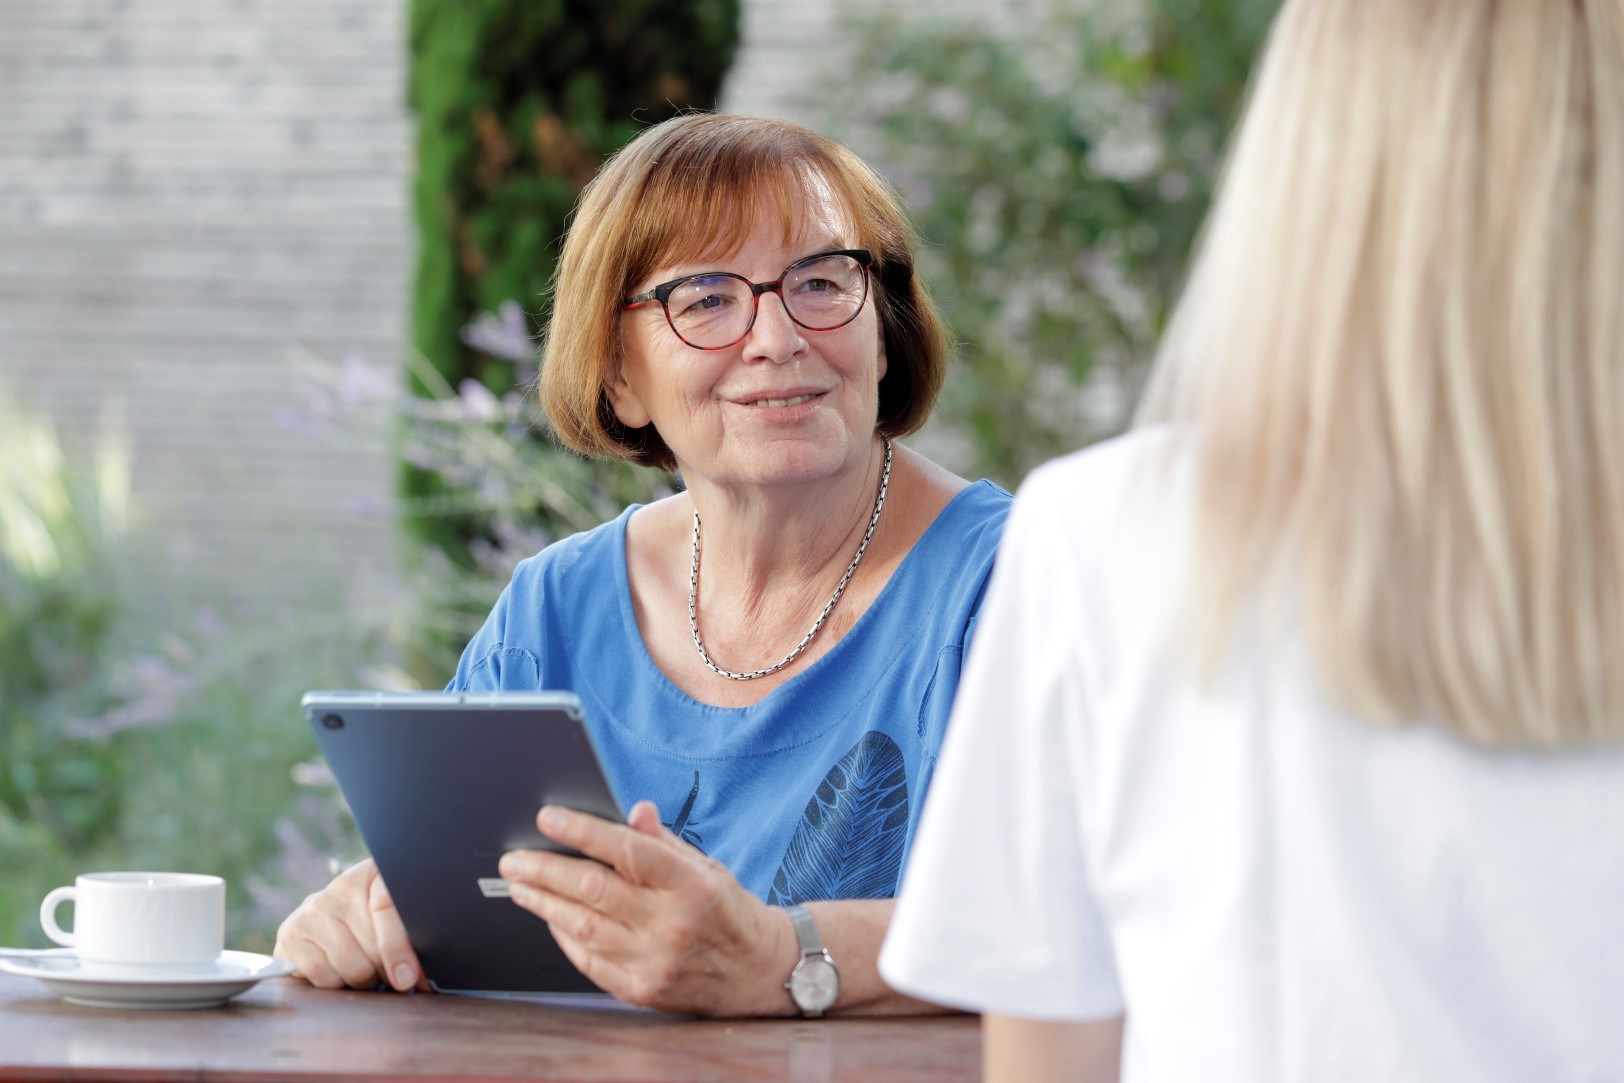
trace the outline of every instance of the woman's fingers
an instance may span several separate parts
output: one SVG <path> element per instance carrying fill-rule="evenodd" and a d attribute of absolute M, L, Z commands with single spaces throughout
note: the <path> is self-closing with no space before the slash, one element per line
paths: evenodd
<path fill-rule="evenodd" d="M 296 930 L 290 928 L 291 918 L 279 930 L 273 953 L 293 966 L 295 973 L 313 985 L 322 988 L 338 988 L 344 985 L 343 979 L 326 959 L 325 954 Z"/>
<path fill-rule="evenodd" d="M 343 872 L 320 891 L 309 896 L 279 928 L 275 953 L 288 961 L 312 984 L 322 988 L 372 988 L 381 980 L 390 981 L 396 988 L 407 989 L 422 983 L 421 969 L 392 901 L 374 863 L 369 859 Z M 410 974 L 396 974 L 403 963 Z"/>
<path fill-rule="evenodd" d="M 403 924 L 381 877 L 375 875 L 370 882 L 367 904 L 370 917 L 370 931 L 375 944 L 380 969 L 386 981 L 397 991 L 405 992 L 414 988 L 429 988 L 414 950 L 411 945 Z"/>
<path fill-rule="evenodd" d="M 632 929 L 604 913 L 563 896 L 527 885 L 515 885 L 512 897 L 517 904 L 548 923 L 555 936 L 565 935 L 587 948 L 595 955 L 617 960 L 635 956 L 642 950 L 639 937 Z"/>
<path fill-rule="evenodd" d="M 645 994 L 645 987 L 635 980 L 634 974 L 628 967 L 597 952 L 590 946 L 555 928 L 553 937 L 572 964 L 602 989 L 630 1004 L 645 1007 L 658 1007 Z"/>
<path fill-rule="evenodd" d="M 639 925 L 656 915 L 657 904 L 645 890 L 625 880 L 616 870 L 590 858 L 575 858 L 542 851 L 519 850 L 504 855 L 499 864 L 499 872 L 510 884 L 535 889 L 566 899 L 628 925 Z"/>
<path fill-rule="evenodd" d="M 627 815 L 627 825 L 645 834 L 656 835 L 665 831 L 664 824 L 660 821 L 657 807 L 651 800 L 637 801 Z"/>
<path fill-rule="evenodd" d="M 656 945 L 649 944 L 641 931 L 623 925 L 606 915 L 567 898 L 525 885 L 514 885 L 513 901 L 546 922 L 554 938 L 572 964 L 602 989 L 633 1005 L 667 1009 L 666 999 L 680 978 L 677 961 L 661 953 Z"/>
<path fill-rule="evenodd" d="M 688 856 L 662 842 L 658 837 L 591 815 L 555 806 L 546 806 L 538 813 L 537 824 L 542 833 L 555 840 L 616 869 L 625 879 L 634 884 L 657 887 L 678 887 L 693 873 Z"/>
<path fill-rule="evenodd" d="M 519 902 L 548 922 L 554 938 L 571 962 L 598 986 L 630 1004 L 669 1011 L 682 1011 L 686 1005 L 680 994 L 689 969 L 679 958 L 663 953 L 645 941 L 638 931 L 625 928 L 565 899 L 529 888 L 514 896 Z"/>
<path fill-rule="evenodd" d="M 332 967 L 342 979 L 345 986 L 357 989 L 370 989 L 375 987 L 380 979 L 379 963 L 374 954 L 367 950 L 367 946 L 352 935 L 348 937 L 338 934 L 320 947 Z"/>
<path fill-rule="evenodd" d="M 554 936 L 571 961 L 594 982 L 628 1002 L 669 1011 L 755 1010 L 759 998 L 749 987 L 761 977 L 764 904 L 744 890 L 724 867 L 675 837 L 661 823 L 653 803 L 638 802 L 622 825 L 549 805 L 538 814 L 537 823 L 544 834 L 587 855 L 581 858 L 540 851 L 509 851 L 499 863 L 500 874 L 511 883 L 514 901 L 549 924 Z"/>
<path fill-rule="evenodd" d="M 375 962 L 358 939 L 351 924 L 323 903 L 319 893 L 310 897 L 283 926 L 279 933 L 275 953 L 292 964 L 300 975 L 318 988 L 335 989 L 346 987 L 366 988 L 376 984 L 378 973 Z"/>
<path fill-rule="evenodd" d="M 644 800 L 636 803 L 627 815 L 627 825 L 631 830 L 668 846 L 683 854 L 691 855 L 698 852 L 695 847 L 679 838 L 674 834 L 661 822 L 656 805 L 652 801 Z"/>

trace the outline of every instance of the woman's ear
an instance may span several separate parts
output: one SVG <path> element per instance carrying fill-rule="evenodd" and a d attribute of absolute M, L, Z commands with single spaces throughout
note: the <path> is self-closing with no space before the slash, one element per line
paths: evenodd
<path fill-rule="evenodd" d="M 616 418 L 628 429 L 639 429 L 651 424 L 652 418 L 641 399 L 626 380 L 618 364 L 606 377 L 605 390 Z"/>

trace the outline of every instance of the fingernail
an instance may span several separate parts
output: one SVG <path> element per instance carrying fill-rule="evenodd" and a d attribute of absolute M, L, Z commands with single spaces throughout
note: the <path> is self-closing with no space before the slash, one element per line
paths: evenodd
<path fill-rule="evenodd" d="M 513 860 L 510 856 L 505 855 L 499 859 L 498 870 L 499 876 L 505 879 L 512 879 L 514 873 Z"/>
<path fill-rule="evenodd" d="M 416 975 L 414 970 L 409 964 L 401 963 L 396 966 L 393 971 L 395 988 L 399 991 L 405 991 L 411 989 L 416 984 Z"/>
<path fill-rule="evenodd" d="M 543 808 L 540 813 L 538 823 L 542 830 L 550 832 L 562 828 L 564 819 L 562 811 L 555 807 L 549 806 Z"/>

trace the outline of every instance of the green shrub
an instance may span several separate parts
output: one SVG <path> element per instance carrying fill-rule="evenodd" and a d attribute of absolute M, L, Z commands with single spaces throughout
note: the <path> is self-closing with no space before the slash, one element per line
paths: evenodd
<path fill-rule="evenodd" d="M 430 373 L 426 385 L 438 391 L 433 397 L 405 397 L 387 408 L 402 420 L 401 444 L 405 458 L 440 488 L 439 509 L 480 522 L 483 530 L 454 557 L 431 545 L 407 569 L 410 590 L 419 603 L 413 626 L 401 638 L 409 647 L 411 680 L 436 688 L 448 681 L 464 645 L 480 626 L 517 564 L 559 538 L 611 520 L 630 504 L 652 501 L 675 491 L 673 479 L 659 472 L 626 464 L 594 462 L 564 451 L 545 437 L 545 423 L 533 393 L 517 388 L 497 398 L 482 383 L 466 380 L 458 391 L 438 383 Z"/>
<path fill-rule="evenodd" d="M 858 65 L 872 75 L 847 91 L 847 137 L 880 160 L 909 195 L 927 245 L 922 262 L 937 299 L 960 340 L 959 362 L 944 391 L 940 418 L 968 439 L 970 453 L 955 467 L 1014 483 L 1039 461 L 1120 429 L 1128 417 L 1143 367 L 1162 329 L 1212 189 L 1226 132 L 1235 117 L 1251 60 L 1279 0 L 1153 0 L 1139 12 L 1104 22 L 1100 5 L 1059 9 L 1000 38 L 978 24 L 871 22 L 857 24 Z"/>
<path fill-rule="evenodd" d="M 411 99 L 418 118 L 418 169 L 415 200 L 420 249 L 414 299 L 413 342 L 429 368 L 412 374 L 413 391 L 436 398 L 459 392 L 465 380 L 475 380 L 499 397 L 524 384 L 534 372 L 533 348 L 520 358 L 493 357 L 467 342 L 464 332 L 477 316 L 516 302 L 530 337 L 541 331 L 543 294 L 552 276 L 569 212 L 601 161 L 642 129 L 689 107 L 713 107 L 738 40 L 738 0 L 626 0 L 610 5 L 591 0 L 412 0 L 410 21 Z M 407 458 L 403 480 L 409 534 L 442 548 L 458 564 L 468 565 L 467 544 L 491 536 L 492 524 L 454 482 Z M 537 442 L 555 462 L 560 485 L 582 471 L 538 433 Z M 623 485 L 624 470 L 592 470 L 586 486 Z"/>
<path fill-rule="evenodd" d="M 0 841 L 0 851 L 15 859 L 16 848 L 70 852 L 82 850 L 107 831 L 117 818 L 120 765 L 110 749 L 72 734 L 73 719 L 105 707 L 98 675 L 108 663 L 116 578 L 111 554 L 123 538 L 127 488 L 127 457 L 116 443 L 108 443 L 96 473 L 72 467 L 53 428 L 0 389 Z"/>
<path fill-rule="evenodd" d="M 298 696 L 310 686 L 367 684 L 360 667 L 389 657 L 388 613 L 358 610 L 336 595 L 328 608 L 308 607 L 236 621 L 204 611 L 179 621 L 136 591 L 135 530 L 128 525 L 127 458 L 116 440 L 107 444 L 93 469 L 67 456 L 53 429 L 0 390 L 0 944 L 41 944 L 36 908 L 46 891 L 85 870 L 149 868 L 212 872 L 228 878 L 232 946 L 269 950 L 275 927 L 293 901 L 328 877 L 328 857 L 354 857 L 360 851 L 352 829 L 327 792 L 300 786 L 293 769 L 316 755 L 315 743 L 298 713 Z"/>

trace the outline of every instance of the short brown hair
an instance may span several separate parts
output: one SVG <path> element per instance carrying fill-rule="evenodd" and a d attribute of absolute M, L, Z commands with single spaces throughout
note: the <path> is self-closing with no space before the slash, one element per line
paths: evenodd
<path fill-rule="evenodd" d="M 610 159 L 583 192 L 564 244 L 553 288 L 553 311 L 545 341 L 540 383 L 542 405 L 560 441 L 585 455 L 622 459 L 671 471 L 676 459 L 652 425 L 630 430 L 615 417 L 605 387 L 620 363 L 623 302 L 633 285 L 679 253 L 729 252 L 745 239 L 763 199 L 782 210 L 786 241 L 794 228 L 793 209 L 815 178 L 828 186 L 856 229 L 855 245 L 873 251 L 874 292 L 888 365 L 878 389 L 877 433 L 894 438 L 917 430 L 929 416 L 944 377 L 950 349 L 948 330 L 915 271 L 915 234 L 891 188 L 850 150 L 807 128 L 785 120 L 720 114 L 685 114 L 649 128 Z"/>

